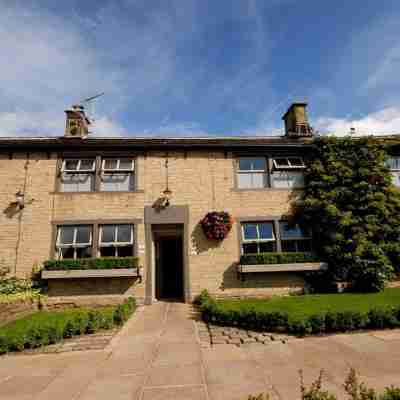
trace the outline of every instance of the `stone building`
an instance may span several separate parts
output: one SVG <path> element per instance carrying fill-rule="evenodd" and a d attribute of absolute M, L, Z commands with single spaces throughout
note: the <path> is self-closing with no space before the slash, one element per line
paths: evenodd
<path fill-rule="evenodd" d="M 0 215 L 0 261 L 10 269 L 10 273 L 20 277 L 28 276 L 34 268 L 40 268 L 46 259 L 78 259 L 88 257 L 122 257 L 136 255 L 139 259 L 141 278 L 113 270 L 103 273 L 72 273 L 49 277 L 50 295 L 93 295 L 131 293 L 148 304 L 157 299 L 174 297 L 188 302 L 204 288 L 218 296 L 262 296 L 302 290 L 304 284 L 303 270 L 321 268 L 321 264 L 276 265 L 257 272 L 238 268 L 241 254 L 264 252 L 307 252 L 312 250 L 311 238 L 306 232 L 297 228 L 287 229 L 284 218 L 290 211 L 290 203 L 302 187 L 304 160 L 312 145 L 312 131 L 308 123 L 305 103 L 293 103 L 284 116 L 285 135 L 280 137 L 162 138 L 91 138 L 89 132 L 90 121 L 80 105 L 67 110 L 66 128 L 64 137 L 0 138 L 0 204 L 3 211 Z M 199 222 L 209 211 L 227 211 L 235 220 L 228 237 L 221 241 L 207 240 Z"/>

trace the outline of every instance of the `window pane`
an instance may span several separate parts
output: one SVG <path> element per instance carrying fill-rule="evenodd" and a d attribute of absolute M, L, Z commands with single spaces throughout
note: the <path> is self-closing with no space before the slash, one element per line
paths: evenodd
<path fill-rule="evenodd" d="M 281 247 L 283 252 L 296 252 L 296 241 L 294 240 L 282 240 L 281 243 Z"/>
<path fill-rule="evenodd" d="M 293 167 L 297 166 L 299 167 L 303 167 L 304 165 L 303 159 L 299 157 L 289 157 L 289 161 L 291 166 Z"/>
<path fill-rule="evenodd" d="M 133 254 L 133 246 L 121 246 L 123 247 L 118 247 L 117 252 L 118 250 L 118 256 L 121 257 L 131 257 Z"/>
<path fill-rule="evenodd" d="M 74 257 L 74 249 L 71 247 L 67 247 L 69 248 L 61 248 L 60 251 L 61 255 L 63 259 L 73 259 Z"/>
<path fill-rule="evenodd" d="M 120 164 L 119 169 L 126 170 L 131 170 L 132 168 L 132 160 L 130 159 L 120 159 Z"/>
<path fill-rule="evenodd" d="M 272 181 L 273 183 L 273 187 L 278 188 L 288 188 L 304 187 L 304 177 L 303 173 L 299 172 L 287 171 L 276 171 L 271 174 Z"/>
<path fill-rule="evenodd" d="M 100 256 L 103 257 L 114 257 L 116 254 L 116 248 L 113 246 L 108 246 L 106 247 L 101 247 L 100 250 Z"/>
<path fill-rule="evenodd" d="M 131 225 L 118 225 L 117 242 L 129 242 L 131 241 L 131 237 L 132 227 Z"/>
<path fill-rule="evenodd" d="M 280 227 L 280 232 L 281 238 L 286 239 L 302 237 L 307 236 L 300 228 L 298 225 L 289 228 L 289 224 L 286 222 L 281 222 L 279 223 Z"/>
<path fill-rule="evenodd" d="M 275 161 L 275 165 L 278 167 L 285 167 L 289 166 L 289 162 L 287 158 L 275 158 L 274 161 Z"/>
<path fill-rule="evenodd" d="M 75 229 L 77 229 L 76 240 L 76 244 L 80 244 L 91 243 L 91 239 L 90 237 L 91 231 L 91 227 L 89 226 L 79 226 Z"/>
<path fill-rule="evenodd" d="M 78 160 L 65 160 L 65 169 L 68 170 L 77 170 L 78 166 Z"/>
<path fill-rule="evenodd" d="M 260 170 L 265 171 L 266 167 L 266 162 L 265 158 L 255 158 L 252 160 L 253 168 L 251 169 L 256 170 Z"/>
<path fill-rule="evenodd" d="M 64 226 L 59 228 L 59 244 L 71 244 L 73 243 L 74 227 L 72 226 Z"/>
<path fill-rule="evenodd" d="M 264 182 L 265 174 L 266 173 L 253 173 L 251 174 L 252 178 L 252 188 L 264 188 L 265 186 Z"/>
<path fill-rule="evenodd" d="M 243 253 L 246 254 L 251 254 L 256 253 L 258 252 L 258 248 L 256 243 L 243 243 Z"/>
<path fill-rule="evenodd" d="M 117 169 L 117 159 L 105 159 L 104 162 L 104 168 L 107 169 Z"/>
<path fill-rule="evenodd" d="M 255 224 L 251 224 L 245 223 L 247 224 L 243 224 L 243 232 L 244 240 L 255 240 L 258 238 L 257 235 L 257 225 Z"/>
<path fill-rule="evenodd" d="M 311 240 L 298 240 L 297 243 L 297 247 L 299 252 L 308 252 L 312 251 L 312 244 Z"/>
<path fill-rule="evenodd" d="M 247 171 L 252 169 L 252 159 L 248 158 L 240 158 L 239 161 L 239 170 L 242 170 Z"/>
<path fill-rule="evenodd" d="M 259 230 L 259 238 L 262 239 L 272 239 L 274 238 L 273 233 L 273 224 L 271 223 L 260 223 L 258 224 Z"/>
<path fill-rule="evenodd" d="M 93 190 L 93 174 L 85 174 L 83 173 L 79 174 L 69 173 L 63 173 L 61 179 L 61 185 L 60 190 L 63 192 L 89 192 Z"/>
<path fill-rule="evenodd" d="M 76 257 L 79 258 L 90 258 L 91 256 L 91 247 L 83 247 L 81 248 L 76 248 Z"/>
<path fill-rule="evenodd" d="M 116 225 L 103 225 L 101 228 L 101 242 L 104 243 L 111 243 L 115 241 L 115 229 Z"/>
<path fill-rule="evenodd" d="M 387 161 L 387 166 L 391 169 L 400 169 L 400 157 L 389 157 Z"/>
<path fill-rule="evenodd" d="M 275 242 L 271 241 L 267 242 L 260 242 L 259 245 L 260 252 L 272 252 L 276 251 L 275 248 Z"/>
<path fill-rule="evenodd" d="M 80 170 L 93 170 L 94 164 L 94 160 L 81 160 L 80 166 Z"/>
<path fill-rule="evenodd" d="M 394 185 L 399 187 L 400 185 L 400 172 L 391 172 L 392 176 L 392 182 Z"/>
<path fill-rule="evenodd" d="M 239 173 L 238 176 L 238 188 L 251 188 L 252 186 L 252 174 L 250 173 Z"/>
<path fill-rule="evenodd" d="M 101 182 L 101 186 L 100 191 L 130 191 L 131 189 L 132 175 L 128 173 L 112 173 L 108 174 L 103 174 Z"/>

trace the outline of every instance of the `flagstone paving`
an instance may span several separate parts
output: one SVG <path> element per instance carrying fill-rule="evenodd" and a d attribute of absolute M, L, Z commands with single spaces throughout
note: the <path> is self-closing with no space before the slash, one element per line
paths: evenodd
<path fill-rule="evenodd" d="M 306 384 L 315 379 L 322 367 L 326 372 L 326 387 L 341 396 L 343 392 L 341 385 L 351 365 L 356 367 L 364 381 L 380 389 L 391 384 L 400 385 L 400 330 L 337 335 L 315 338 L 300 339 L 264 336 L 253 332 L 245 332 L 222 328 L 208 327 L 196 320 L 197 314 L 191 306 L 178 303 L 159 302 L 151 306 L 141 307 L 104 349 L 53 354 L 6 356 L 0 358 L 0 400 L 9 400 L 167 400 L 246 400 L 249 394 L 269 392 L 272 399 L 292 400 L 299 398 L 299 377 L 298 370 L 302 368 Z M 222 342 L 238 338 L 240 343 L 234 344 Z"/>

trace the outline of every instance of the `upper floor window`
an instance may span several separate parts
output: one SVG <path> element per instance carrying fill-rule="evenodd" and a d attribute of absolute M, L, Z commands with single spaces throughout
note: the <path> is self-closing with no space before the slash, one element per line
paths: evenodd
<path fill-rule="evenodd" d="M 112 225 L 100 225 L 99 246 L 99 255 L 103 257 L 109 256 L 116 257 L 124 257 L 133 256 L 133 225 L 125 224 L 116 224 Z"/>
<path fill-rule="evenodd" d="M 277 157 L 272 160 L 271 181 L 271 186 L 275 188 L 283 188 L 285 189 L 300 188 L 304 186 L 304 177 L 303 170 L 305 167 L 303 159 L 300 157 Z"/>
<path fill-rule="evenodd" d="M 122 158 L 107 158 L 102 160 L 101 180 L 100 191 L 128 191 L 133 190 L 133 181 L 134 163 L 132 159 Z"/>
<path fill-rule="evenodd" d="M 89 258 L 92 254 L 92 227 L 89 225 L 66 225 L 64 226 L 59 226 L 57 230 L 56 249 L 58 259 L 66 259 Z"/>
<path fill-rule="evenodd" d="M 133 159 L 129 158 L 98 158 L 76 159 L 64 159 L 61 165 L 59 190 L 62 192 L 81 192 L 104 191 L 130 191 L 134 190 L 134 169 L 135 163 Z"/>
<path fill-rule="evenodd" d="M 400 187 L 400 156 L 396 156 L 396 157 L 389 157 L 386 163 L 388 167 L 391 171 L 392 179 L 393 184 Z"/>
<path fill-rule="evenodd" d="M 256 253 L 271 252 L 276 251 L 276 239 L 274 231 L 274 227 L 272 222 L 250 222 L 242 224 L 242 250 L 243 254 Z"/>
<path fill-rule="evenodd" d="M 266 159 L 263 157 L 243 157 L 238 159 L 237 182 L 239 188 L 264 188 L 266 185 L 267 170 L 266 165 Z"/>
<path fill-rule="evenodd" d="M 237 163 L 237 187 L 240 189 L 258 189 L 268 187 L 282 189 L 289 189 L 300 188 L 304 186 L 304 175 L 303 171 L 305 167 L 303 158 L 298 156 L 291 156 L 289 157 L 277 157 L 268 159 L 265 157 L 239 157 Z"/>
<path fill-rule="evenodd" d="M 62 163 L 61 169 L 60 184 L 60 190 L 63 192 L 86 192 L 94 190 L 95 178 L 95 159 L 65 159 Z"/>

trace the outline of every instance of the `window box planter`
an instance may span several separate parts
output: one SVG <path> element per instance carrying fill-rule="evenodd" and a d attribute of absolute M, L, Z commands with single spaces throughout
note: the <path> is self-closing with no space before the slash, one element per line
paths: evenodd
<path fill-rule="evenodd" d="M 315 271 L 327 269 L 328 265 L 324 262 L 320 262 L 314 254 L 310 253 L 262 253 L 258 254 L 247 254 L 242 256 L 240 262 L 237 266 L 238 279 L 245 280 L 245 273 L 257 273 L 261 272 L 265 273 L 276 272 L 292 272 Z"/>
<path fill-rule="evenodd" d="M 42 273 L 42 279 L 56 279 L 91 278 L 95 278 L 134 277 L 138 277 L 141 283 L 141 278 L 140 267 L 136 267 L 134 268 L 127 268 L 105 269 L 93 269 L 71 270 L 55 270 L 51 271 L 43 270 Z"/>

